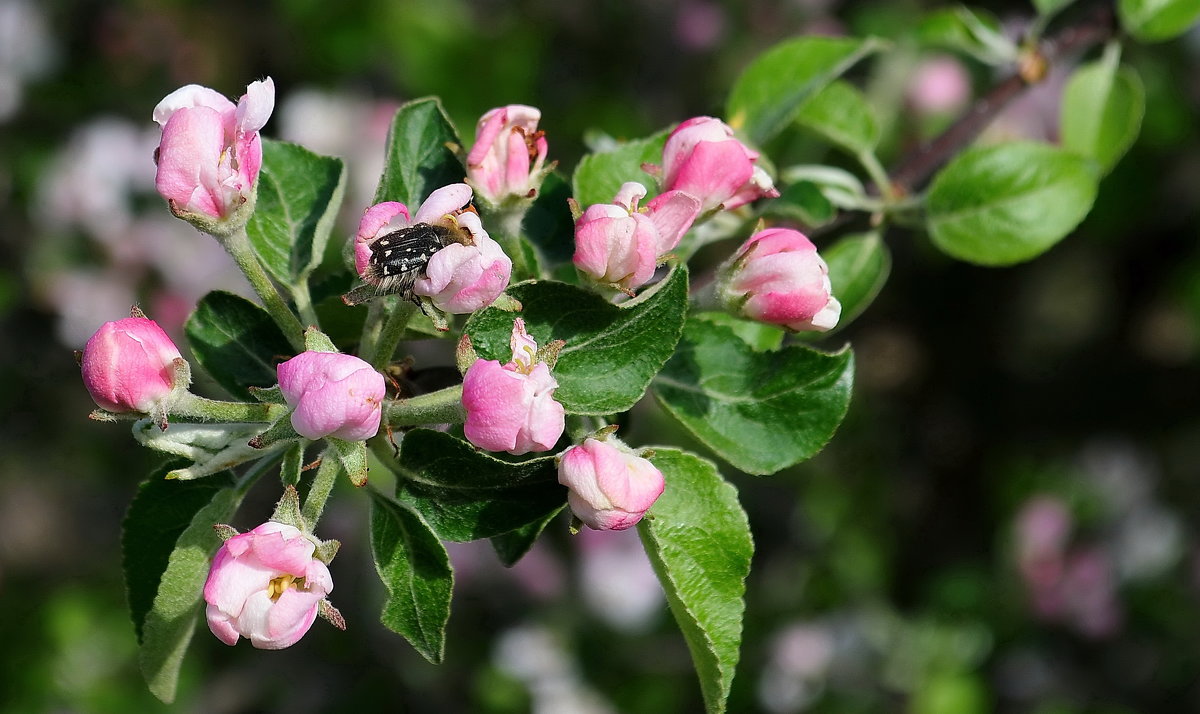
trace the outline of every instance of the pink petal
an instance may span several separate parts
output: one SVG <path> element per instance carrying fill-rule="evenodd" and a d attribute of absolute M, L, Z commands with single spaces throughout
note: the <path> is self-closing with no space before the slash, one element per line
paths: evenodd
<path fill-rule="evenodd" d="M 471 187 L 463 182 L 442 187 L 432 192 L 419 208 L 412 223 L 439 223 L 445 215 L 452 214 L 469 203 L 473 194 Z"/>
<path fill-rule="evenodd" d="M 248 85 L 246 94 L 241 97 L 238 103 L 236 111 L 236 125 L 238 130 L 242 132 L 257 132 L 264 126 L 273 112 L 275 100 L 275 87 L 272 79 L 268 77 L 264 80 L 252 82 Z"/>
<path fill-rule="evenodd" d="M 215 90 L 195 84 L 190 84 L 174 91 L 161 100 L 152 113 L 153 120 L 163 127 L 177 110 L 186 108 L 205 107 L 215 110 L 220 116 L 230 116 L 236 111 L 235 105 L 228 99 Z"/>

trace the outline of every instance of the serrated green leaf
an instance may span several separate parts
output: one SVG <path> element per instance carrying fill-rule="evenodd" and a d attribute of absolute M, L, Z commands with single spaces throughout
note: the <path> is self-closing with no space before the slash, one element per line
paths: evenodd
<path fill-rule="evenodd" d="M 1145 109 L 1145 95 L 1140 79 L 1132 68 L 1119 66 L 1119 45 L 1112 43 L 1102 59 L 1079 67 L 1073 74 L 1063 92 L 1060 133 L 1063 146 L 1084 156 L 1095 159 L 1106 174 L 1132 145 L 1139 133 Z"/>
<path fill-rule="evenodd" d="M 242 496 L 231 486 L 216 491 L 208 504 L 197 510 L 173 543 L 150 609 L 144 615 L 139 663 L 150 692 L 167 704 L 174 700 L 180 668 L 202 609 L 203 588 L 209 569 L 212 555 L 221 543 L 212 525 L 229 522 Z M 193 484 L 206 484 L 210 481 L 201 481 Z"/>
<path fill-rule="evenodd" d="M 176 542 L 198 511 L 207 506 L 218 492 L 232 485 L 231 475 L 227 473 L 196 481 L 164 480 L 164 475 L 173 469 L 188 465 L 186 461 L 173 461 L 155 471 L 139 487 L 123 522 L 122 533 L 122 559 L 128 603 L 138 642 L 141 643 L 144 620 L 152 606 L 164 571 Z"/>
<path fill-rule="evenodd" d="M 785 128 L 793 119 L 803 104 L 829 83 L 866 56 L 882 48 L 883 42 L 875 38 L 859 39 L 807 36 L 782 42 L 762 53 L 745 69 L 735 82 L 727 101 L 726 116 L 731 126 L 745 131 L 753 143 L 761 145 Z"/>
<path fill-rule="evenodd" d="M 406 103 L 397 110 L 388 134 L 385 165 L 375 197 L 375 202 L 396 201 L 404 203 L 413 214 L 421 204 L 434 190 L 450 184 L 462 182 L 466 172 L 451 147 L 461 143 L 456 130 L 436 98 L 423 98 Z"/>
<path fill-rule="evenodd" d="M 1082 157 L 1052 146 L 1031 142 L 1015 142 L 967 150 L 954 159 L 934 177 L 926 200 L 927 224 L 934 244 L 948 255 L 972 263 L 997 266 L 1014 264 L 1033 258 L 1047 250 L 1072 231 L 1084 218 L 1093 204 L 1098 189 L 1096 164 Z"/>
<path fill-rule="evenodd" d="M 871 107 L 862 92 L 847 82 L 834 80 L 801 105 L 797 119 L 801 124 L 854 154 L 872 152 L 880 139 L 879 124 Z"/>
<path fill-rule="evenodd" d="M 381 622 L 389 629 L 401 635 L 432 664 L 440 664 L 444 656 L 445 630 L 450 614 L 453 574 L 446 549 L 418 514 L 371 489 L 371 546 L 376 569 L 388 593 L 381 615 Z"/>
<path fill-rule="evenodd" d="M 505 567 L 513 567 L 530 549 L 549 523 L 559 514 L 563 507 L 560 506 L 547 514 L 541 519 L 506 533 L 490 538 L 491 543 L 499 559 Z"/>
<path fill-rule="evenodd" d="M 1181 35 L 1200 19 L 1200 4 L 1193 0 L 1118 0 L 1118 13 L 1122 26 L 1131 34 L 1143 41 L 1152 42 L 1165 40 Z"/>
<path fill-rule="evenodd" d="M 852 352 L 847 348 L 831 355 L 798 345 L 788 346 L 776 352 L 754 352 L 728 328 L 689 318 L 677 352 L 654 381 L 652 391 L 664 408 L 696 437 L 725 460 L 749 474 L 768 475 L 811 457 L 826 444 L 844 417 L 849 404 L 853 374 Z"/>
<path fill-rule="evenodd" d="M 440 537 L 449 541 L 463 542 L 500 535 L 543 519 L 565 503 L 566 491 L 557 481 L 557 469 L 553 456 L 544 456 L 514 463 L 480 451 L 466 442 L 447 434 L 427 429 L 415 429 L 404 436 L 398 461 L 389 465 L 397 474 L 396 499 L 418 511 Z"/>
<path fill-rule="evenodd" d="M 744 610 L 745 579 L 749 573 L 754 547 L 747 518 L 738 501 L 735 488 L 723 480 L 712 463 L 682 451 L 656 448 L 652 463 L 662 471 L 666 482 L 665 490 L 638 528 L 644 547 L 666 593 L 671 610 L 688 644 L 709 714 L 723 713 L 739 658 Z"/>
<path fill-rule="evenodd" d="M 641 168 L 643 164 L 662 165 L 662 150 L 669 132 L 661 132 L 648 138 L 624 142 L 611 151 L 585 155 L 576 168 L 572 178 L 573 195 L 583 210 L 594 204 L 610 204 L 622 185 L 627 182 L 638 182 L 647 188 L 647 200 L 657 193 L 655 179 Z"/>
<path fill-rule="evenodd" d="M 203 297 L 185 325 L 185 333 L 194 356 L 201 366 L 229 393 L 245 400 L 252 399 L 248 387 L 269 387 L 277 383 L 276 365 L 294 354 L 293 348 L 267 312 L 257 305 L 237 295 L 215 290 Z"/>
<path fill-rule="evenodd" d="M 848 324 L 868 307 L 886 282 L 891 269 L 891 255 L 877 232 L 846 236 L 830 247 L 820 252 L 827 263 L 834 296 L 841 302 L 842 310 L 838 327 L 842 327 Z"/>
<path fill-rule="evenodd" d="M 524 306 L 517 314 L 490 307 L 475 313 L 464 328 L 480 358 L 509 362 L 512 354 L 509 344 L 515 318 L 523 317 L 528 333 L 542 346 L 557 338 L 566 341 L 552 373 L 560 384 L 554 395 L 570 414 L 603 415 L 625 411 L 640 399 L 652 378 L 672 354 L 683 325 L 687 309 L 687 269 L 681 266 L 635 299 L 616 306 L 597 295 L 571 285 L 547 281 L 520 284 L 509 288 L 508 293 Z"/>
<path fill-rule="evenodd" d="M 258 184 L 255 211 L 246 227 L 250 242 L 265 268 L 276 279 L 287 286 L 302 283 L 321 262 L 345 190 L 345 169 L 341 159 L 317 155 L 298 145 L 268 139 L 263 141 L 263 162 Z"/>

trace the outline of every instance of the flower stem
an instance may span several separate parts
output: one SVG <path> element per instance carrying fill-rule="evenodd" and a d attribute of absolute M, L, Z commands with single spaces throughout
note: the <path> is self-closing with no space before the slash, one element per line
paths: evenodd
<path fill-rule="evenodd" d="M 385 423 L 393 427 L 448 423 L 462 423 L 465 419 L 466 414 L 461 402 L 462 396 L 462 385 L 457 385 L 434 392 L 406 399 L 385 401 L 383 419 Z"/>
<path fill-rule="evenodd" d="M 374 344 L 370 346 L 373 351 L 369 355 L 368 360 L 375 369 L 381 370 L 388 365 L 396 348 L 397 344 L 416 308 L 415 304 L 407 300 L 398 300 L 396 305 L 389 311 L 379 332 L 375 337 Z"/>
<path fill-rule="evenodd" d="M 236 423 L 240 422 L 259 423 L 270 423 L 276 420 L 287 408 L 279 404 L 223 401 L 205 398 L 185 391 L 179 394 L 171 404 L 168 412 L 168 416 L 191 418 L 209 422 Z"/>
<path fill-rule="evenodd" d="M 303 351 L 304 347 L 303 337 L 304 327 L 286 303 L 256 257 L 251 247 L 245 229 L 242 228 L 228 235 L 218 238 L 227 251 L 241 270 L 269 313 L 293 347 L 299 351 Z"/>
<path fill-rule="evenodd" d="M 302 509 L 302 516 L 309 529 L 314 529 L 322 514 L 326 503 L 336 480 L 341 471 L 341 461 L 332 446 L 325 450 L 309 491 L 305 499 Z"/>
<path fill-rule="evenodd" d="M 308 285 L 304 279 L 290 286 L 293 298 L 301 318 L 307 326 L 314 326 L 319 328 L 319 319 L 312 304 L 312 300 Z"/>

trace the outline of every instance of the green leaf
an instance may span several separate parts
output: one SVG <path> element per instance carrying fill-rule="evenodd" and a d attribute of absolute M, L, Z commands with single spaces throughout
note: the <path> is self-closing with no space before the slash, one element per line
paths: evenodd
<path fill-rule="evenodd" d="M 842 311 L 838 326 L 842 327 L 848 324 L 868 307 L 886 282 L 891 268 L 891 255 L 877 232 L 845 236 L 832 246 L 820 251 L 828 266 L 834 295 L 842 305 Z"/>
<path fill-rule="evenodd" d="M 831 355 L 798 345 L 788 346 L 774 352 L 755 352 L 725 327 L 689 318 L 677 352 L 654 381 L 652 391 L 667 411 L 710 449 L 736 467 L 750 474 L 768 475 L 811 457 L 826 444 L 843 418 L 849 405 L 853 373 L 852 353 L 848 348 Z"/>
<path fill-rule="evenodd" d="M 276 365 L 294 354 L 294 350 L 267 312 L 257 305 L 239 296 L 221 291 L 212 291 L 201 300 L 184 327 L 193 354 L 201 366 L 229 393 L 245 400 L 252 399 L 247 387 L 269 387 L 277 383 Z"/>
<path fill-rule="evenodd" d="M 568 202 L 573 188 L 557 173 L 550 173 L 545 179 L 536 198 L 523 218 L 522 232 L 536 248 L 544 264 L 554 265 L 571 261 L 574 253 L 574 222 Z"/>
<path fill-rule="evenodd" d="M 148 485 L 140 493 L 131 511 L 139 513 L 135 522 L 126 521 L 125 541 L 155 537 L 149 529 L 158 529 L 160 543 L 140 546 L 148 549 L 149 560 L 137 555 L 131 563 L 129 557 L 133 544 L 125 545 L 127 567 L 161 562 L 162 552 L 170 550 L 150 608 L 144 615 L 141 630 L 140 666 L 151 693 L 168 704 L 174 699 L 180 668 L 202 609 L 204 584 L 208 574 L 212 555 L 221 543 L 212 525 L 230 521 L 241 499 L 241 494 L 231 487 L 229 479 L 220 479 L 224 487 L 210 492 L 211 500 L 194 512 L 180 531 L 178 526 L 191 506 L 199 505 L 201 492 L 196 490 L 213 483 L 215 478 L 196 482 L 169 482 L 180 484 L 179 495 L 188 501 L 188 508 L 169 507 L 163 486 Z M 144 604 L 145 582 L 138 586 L 138 602 Z M 161 518 L 146 511 L 151 508 L 171 512 Z M 134 592 L 131 586 L 131 607 Z"/>
<path fill-rule="evenodd" d="M 396 201 L 404 203 L 413 214 L 428 195 L 438 188 L 465 180 L 465 170 L 450 146 L 461 144 L 456 131 L 438 100 L 433 97 L 410 101 L 398 109 L 391 126 L 387 141 L 385 165 L 375 197 L 375 202 Z"/>
<path fill-rule="evenodd" d="M 803 104 L 797 118 L 800 123 L 832 142 L 855 154 L 872 152 L 880 139 L 880 128 L 873 111 L 862 92 L 847 82 L 836 80 L 829 84 Z"/>
<path fill-rule="evenodd" d="M 783 189 L 779 198 L 764 203 L 763 214 L 797 221 L 808 227 L 819 227 L 828 223 L 837 215 L 837 209 L 825 196 L 820 185 L 814 181 L 803 180 L 790 183 Z"/>
<path fill-rule="evenodd" d="M 1143 41 L 1153 42 L 1173 38 L 1186 32 L 1200 17 L 1200 4 L 1193 0 L 1118 0 L 1118 13 L 1122 26 L 1131 34 Z"/>
<path fill-rule="evenodd" d="M 1084 156 L 1095 159 L 1106 174 L 1130 147 L 1138 136 L 1145 108 L 1145 94 L 1140 79 L 1132 68 L 1119 66 L 1120 45 L 1114 43 L 1109 45 L 1102 59 L 1079 67 L 1070 79 L 1063 93 L 1060 132 L 1063 146 Z"/>
<path fill-rule="evenodd" d="M 128 602 L 138 642 L 142 642 L 143 624 L 157 593 L 162 576 L 176 542 L 198 511 L 208 505 L 219 491 L 233 485 L 229 472 L 211 478 L 194 481 L 165 480 L 164 475 L 173 469 L 187 465 L 187 461 L 174 461 L 157 470 L 140 485 L 123 522 L 122 543 L 122 558 Z"/>
<path fill-rule="evenodd" d="M 1014 142 L 968 150 L 951 161 L 933 180 L 926 201 L 928 227 L 934 244 L 950 256 L 981 265 L 1009 265 L 1031 259 L 1047 250 L 1072 231 L 1088 213 L 1096 196 L 1098 179 L 1095 163 L 1059 148 L 1032 142 Z"/>
<path fill-rule="evenodd" d="M 776 45 L 758 56 L 736 80 L 727 102 L 726 114 L 732 127 L 744 130 L 753 143 L 761 145 L 785 128 L 793 119 L 803 104 L 824 87 L 867 55 L 882 48 L 885 44 L 876 38 L 858 39 L 809 36 L 790 40 Z"/>
<path fill-rule="evenodd" d="M 521 312 L 513 313 L 490 307 L 475 313 L 464 328 L 480 358 L 509 362 L 512 355 L 509 343 L 515 318 L 523 317 L 528 332 L 541 346 L 558 339 L 566 341 L 553 372 L 560 385 L 553 396 L 572 414 L 605 415 L 625 411 L 640 399 L 651 379 L 669 359 L 679 338 L 687 309 L 687 269 L 681 266 L 674 269 L 666 278 L 637 297 L 618 306 L 593 293 L 571 285 L 547 281 L 520 284 L 509 288 L 508 293 L 523 305 Z"/>
<path fill-rule="evenodd" d="M 246 228 L 251 244 L 267 271 L 282 284 L 295 285 L 304 282 L 321 261 L 345 191 L 345 169 L 341 159 L 317 155 L 297 145 L 273 140 L 263 140 L 263 167 L 259 177 L 255 210 Z"/>
<path fill-rule="evenodd" d="M 418 511 L 442 539 L 463 542 L 500 535 L 542 520 L 565 503 L 566 491 L 557 481 L 557 469 L 553 456 L 544 456 L 514 463 L 480 451 L 466 442 L 447 434 L 427 429 L 415 429 L 404 436 L 398 461 L 389 465 L 397 474 L 396 498 Z"/>
<path fill-rule="evenodd" d="M 691 319 L 725 327 L 734 332 L 736 336 L 753 350 L 759 352 L 772 352 L 778 350 L 782 346 L 786 331 L 782 328 L 765 323 L 740 318 L 725 312 L 701 312 L 690 315 Z"/>
<path fill-rule="evenodd" d="M 573 194 L 582 209 L 594 204 L 610 204 L 623 183 L 630 182 L 639 182 L 647 188 L 647 200 L 656 194 L 655 180 L 641 168 L 643 164 L 661 165 L 663 147 L 669 132 L 661 132 L 647 138 L 625 142 L 610 151 L 585 155 L 576 168 L 572 178 Z"/>
<path fill-rule="evenodd" d="M 993 16 L 980 9 L 973 10 L 961 6 L 936 11 L 927 16 L 918 27 L 917 34 L 920 41 L 924 46 L 961 51 L 987 64 L 998 66 L 1014 62 L 1021 51 L 1012 41 L 1005 37 L 999 21 Z"/>
<path fill-rule="evenodd" d="M 644 547 L 666 593 L 669 606 L 688 644 L 709 714 L 723 713 L 739 657 L 744 609 L 745 578 L 749 574 L 754 545 L 746 515 L 740 506 L 735 488 L 723 480 L 712 463 L 683 451 L 656 448 L 652 462 L 663 472 L 666 489 L 638 528 Z"/>
<path fill-rule="evenodd" d="M 1049 15 L 1057 13 L 1058 11 L 1074 2 L 1076 0 L 1033 0 L 1033 4 L 1041 16 Z"/>
<path fill-rule="evenodd" d="M 401 635 L 432 664 L 440 664 L 444 656 L 445 630 L 450 614 L 453 574 L 446 549 L 418 514 L 371 489 L 371 545 L 376 569 L 388 593 L 381 615 L 381 622 L 389 629 Z"/>
<path fill-rule="evenodd" d="M 498 557 L 506 567 L 512 567 L 527 553 L 548 524 L 557 516 L 562 509 L 562 505 L 547 514 L 541 519 L 504 534 L 492 537 L 491 543 Z"/>

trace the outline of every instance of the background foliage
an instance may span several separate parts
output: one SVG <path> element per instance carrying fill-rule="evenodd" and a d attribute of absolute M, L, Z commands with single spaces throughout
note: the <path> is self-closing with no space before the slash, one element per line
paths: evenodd
<path fill-rule="evenodd" d="M 1200 255 L 1196 248 L 1200 169 L 1200 39 L 1195 32 L 1167 43 L 1128 46 L 1123 56 L 1141 82 L 1119 73 L 1111 91 L 1146 94 L 1141 135 L 1102 183 L 1094 209 L 1077 230 L 1037 261 L 999 270 L 950 261 L 933 247 L 959 227 L 889 237 L 890 261 L 862 237 L 862 256 L 891 274 L 871 310 L 822 346 L 854 341 L 856 380 L 847 420 L 822 454 L 768 482 L 721 465 L 750 515 L 757 552 L 747 587 L 746 637 L 729 711 L 1097 712 L 1176 711 L 1200 705 L 1197 519 Z M 25 17 L 14 42 L 0 42 L 0 68 L 9 79 L 0 138 L 0 350 L 3 361 L 0 491 L 0 675 L 7 710 L 154 711 L 162 708 L 143 687 L 120 579 L 119 522 L 153 456 L 84 416 L 91 409 L 69 351 L 83 345 L 75 326 L 123 315 L 131 296 L 164 321 L 172 304 L 190 311 L 188 280 L 211 287 L 222 256 L 180 260 L 206 238 L 181 225 L 154 232 L 120 213 L 163 213 L 157 196 L 129 189 L 115 208 L 93 182 L 134 185 L 150 159 L 134 135 L 126 169 L 114 158 L 128 136 L 111 127 L 149 128 L 149 109 L 172 88 L 194 81 L 235 96 L 253 77 L 274 76 L 282 102 L 302 93 L 325 114 L 279 111 L 265 132 L 347 157 L 347 213 L 329 241 L 335 251 L 373 192 L 378 169 L 333 127 L 369 126 L 403 100 L 437 93 L 465 136 L 482 110 L 518 100 L 541 107 L 553 157 L 573 167 L 588 141 L 645 136 L 687 115 L 723 113 L 731 82 L 750 58 L 780 39 L 823 32 L 881 36 L 910 49 L 854 71 L 855 84 L 890 112 L 831 139 L 851 150 L 871 145 L 892 162 L 945 125 L 954 112 L 917 114 L 902 92 L 923 56 L 910 39 L 933 4 L 678 0 L 607 5 L 545 2 L 194 2 L 37 3 L 0 0 L 0 24 Z M 374 545 L 362 533 L 370 499 L 348 491 L 333 502 L 322 535 L 344 541 L 334 596 L 351 626 L 347 636 L 320 625 L 291 650 L 275 653 L 225 647 L 201 630 L 184 665 L 179 707 L 206 711 L 376 709 L 497 712 L 558 711 L 691 712 L 702 707 L 685 642 L 653 588 L 639 590 L 631 574 L 646 561 L 551 524 L 546 541 L 513 571 L 502 570 L 486 542 L 451 547 L 457 579 L 443 665 L 435 666 L 374 624 L 386 598 L 365 555 L 390 537 L 387 505 L 375 504 L 379 526 Z M 1058 503 L 1074 524 L 1064 559 L 1081 573 L 1058 610 L 1038 602 L 1014 550 L 1019 516 L 1040 499 Z M 1023 98 L 992 130 L 1038 140 L 1059 123 L 1053 96 L 1086 80 L 1051 74 L 1047 87 Z M 628 427 L 632 442 L 699 445 L 649 403 Z M 84 127 L 110 127 L 92 184 L 46 179 L 88 166 Z M 1061 137 L 1069 146 L 1110 147 L 1077 115 Z M 813 163 L 843 160 L 799 139 L 772 152 Z M 982 64 L 957 55 L 977 95 L 998 79 Z M 1032 15 L 1025 3 L 985 3 L 1007 25 Z M 130 293 L 111 296 L 89 281 L 123 275 Z M 275 492 L 249 492 L 246 512 L 268 513 Z M 280 256 L 280 275 L 305 269 L 308 256 Z M 155 257 L 164 251 L 190 273 L 171 276 Z M 827 126 L 821 105 L 808 105 L 801 120 Z M 790 202 L 800 210 L 824 210 L 815 200 Z M 616 578 L 626 586 L 606 595 L 600 586 Z M 1012 262 L 985 252 L 977 263 Z M 757 454 L 737 465 L 754 473 Z M 830 53 L 856 50 L 829 40 Z M 712 246 L 714 264 L 729 246 Z"/>

